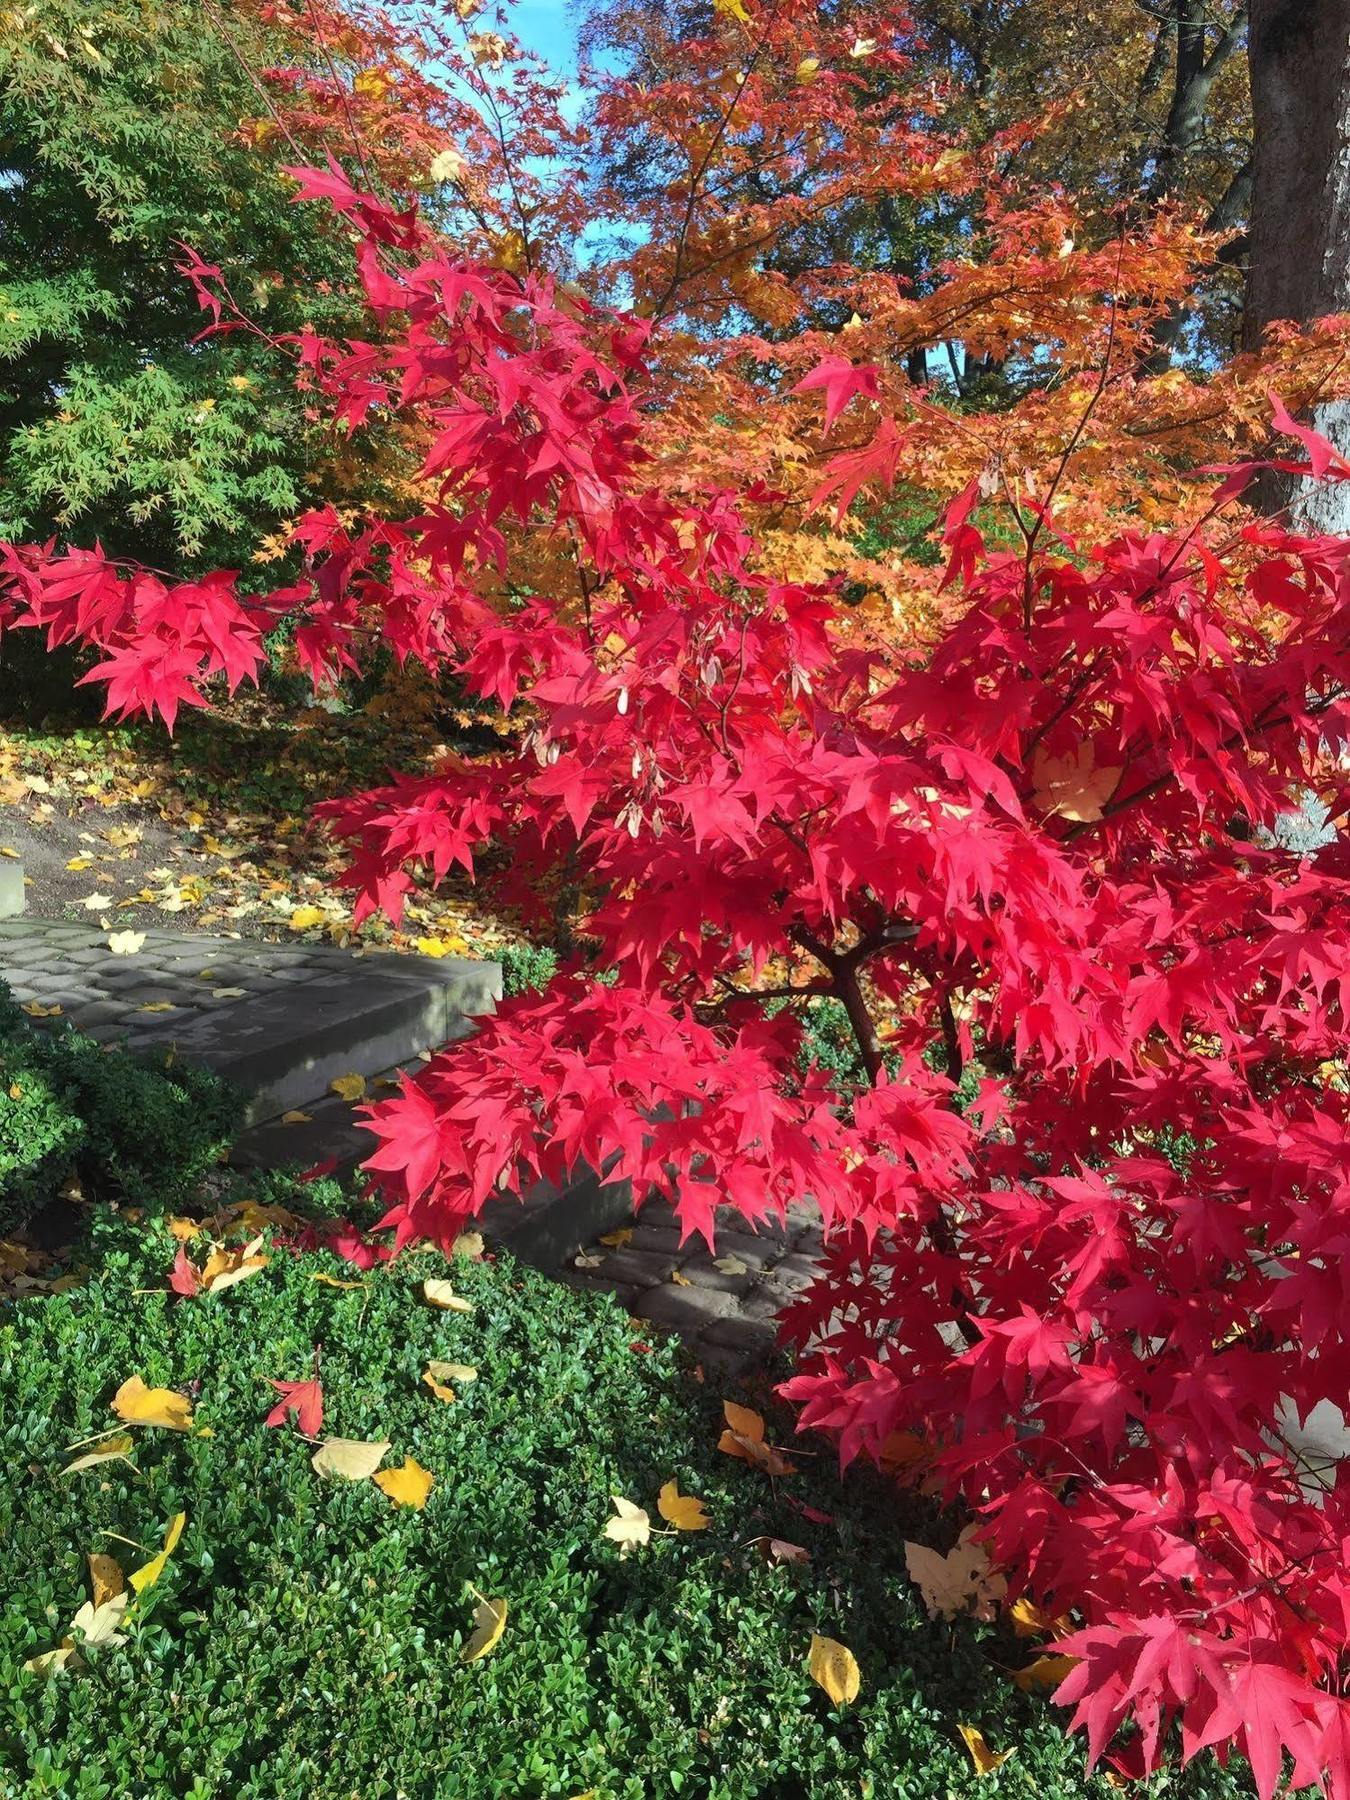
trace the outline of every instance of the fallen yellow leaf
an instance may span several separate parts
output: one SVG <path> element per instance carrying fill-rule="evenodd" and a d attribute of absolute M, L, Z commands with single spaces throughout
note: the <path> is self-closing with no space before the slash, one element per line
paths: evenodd
<path fill-rule="evenodd" d="M 111 932 L 108 938 L 108 947 L 114 955 L 132 955 L 138 953 L 144 945 L 146 933 L 129 930 Z"/>
<path fill-rule="evenodd" d="M 354 1102 L 364 1096 L 366 1089 L 366 1081 L 364 1076 L 356 1073 L 352 1073 L 335 1077 L 329 1084 L 330 1090 L 346 1101 Z"/>
<path fill-rule="evenodd" d="M 95 1609 L 124 1591 L 126 1583 L 120 1566 L 112 1556 L 102 1553 L 88 1553 L 87 1560 L 89 1569 L 92 1598 Z"/>
<path fill-rule="evenodd" d="M 214 1293 L 222 1291 L 257 1274 L 268 1265 L 268 1256 L 257 1254 L 262 1238 L 256 1237 L 242 1248 L 228 1249 L 218 1246 L 213 1249 L 201 1271 L 199 1277 L 203 1290 Z"/>
<path fill-rule="evenodd" d="M 201 1222 L 182 1216 L 174 1216 L 166 1221 L 169 1232 L 178 1241 L 184 1243 L 189 1242 L 199 1234 L 202 1229 Z"/>
<path fill-rule="evenodd" d="M 451 1256 L 462 1256 L 471 1261 L 482 1261 L 485 1248 L 485 1241 L 481 1233 L 476 1231 L 467 1231 L 459 1234 L 453 1243 L 451 1251 Z"/>
<path fill-rule="evenodd" d="M 991 1773 L 1001 1766 L 1013 1753 L 1012 1748 L 996 1753 L 992 1752 L 979 1728 L 959 1723 L 957 1728 L 969 1753 L 977 1775 L 983 1776 Z"/>
<path fill-rule="evenodd" d="M 190 1430 L 193 1422 L 191 1403 L 183 1396 L 168 1388 L 147 1388 L 140 1376 L 132 1376 L 123 1383 L 112 1399 L 112 1408 L 126 1423 L 157 1426 L 184 1431 Z"/>
<path fill-rule="evenodd" d="M 407 1457 L 399 1468 L 378 1471 L 373 1478 L 375 1483 L 395 1504 L 421 1510 L 424 1506 L 434 1483 L 434 1477 L 413 1458 Z"/>
<path fill-rule="evenodd" d="M 37 1001 L 30 1001 L 22 1004 L 21 1010 L 30 1017 L 37 1018 L 45 1018 L 61 1016 L 64 1008 L 59 1004 L 46 1005 Z"/>
<path fill-rule="evenodd" d="M 634 1227 L 624 1227 L 603 1235 L 597 1241 L 608 1248 L 622 1248 L 631 1241 Z"/>
<path fill-rule="evenodd" d="M 436 1359 L 429 1362 L 421 1379 L 439 1400 L 452 1404 L 458 1397 L 454 1389 L 447 1385 L 451 1380 L 466 1385 L 477 1379 L 477 1368 L 457 1362 Z"/>
<path fill-rule="evenodd" d="M 282 1124 L 296 1124 L 312 1121 L 312 1115 L 300 1109 L 293 1109 L 284 1113 L 281 1117 Z"/>
<path fill-rule="evenodd" d="M 768 1474 L 777 1476 L 794 1472 L 795 1466 L 766 1443 L 763 1418 L 752 1409 L 724 1401 L 724 1414 L 728 1427 L 719 1440 L 718 1449 L 724 1453 L 752 1463 Z"/>
<path fill-rule="evenodd" d="M 1038 1656 L 1029 1665 L 1012 1673 L 1011 1680 L 1026 1693 L 1038 1688 L 1054 1688 L 1067 1678 L 1077 1664 L 1076 1658 L 1050 1653 Z"/>
<path fill-rule="evenodd" d="M 288 921 L 289 928 L 293 931 L 301 932 L 324 924 L 326 916 L 322 909 L 314 906 L 303 906 L 294 910 L 290 915 Z"/>
<path fill-rule="evenodd" d="M 88 856 L 75 856 L 67 861 L 65 866 L 68 871 L 75 872 L 80 872 L 92 866 L 94 859 Z"/>
<path fill-rule="evenodd" d="M 461 1653 L 461 1661 L 467 1663 L 480 1659 L 495 1649 L 502 1636 L 508 1616 L 508 1602 L 504 1599 L 480 1598 L 475 1613 L 475 1629 Z"/>
<path fill-rule="evenodd" d="M 325 1441 L 311 1459 L 312 1468 L 322 1475 L 350 1481 L 359 1481 L 372 1477 L 391 1446 L 388 1441 L 370 1442 L 340 1438 L 330 1438 Z"/>
<path fill-rule="evenodd" d="M 604 1536 L 620 1545 L 620 1560 L 624 1559 L 632 1550 L 648 1543 L 651 1531 L 649 1514 L 619 1495 L 611 1498 L 616 1514 L 605 1523 Z"/>
<path fill-rule="evenodd" d="M 472 1314 L 475 1310 L 474 1304 L 465 1298 L 456 1294 L 449 1280 L 434 1278 L 429 1278 L 423 1281 L 423 1294 L 428 1303 L 438 1308 L 464 1314 Z"/>
<path fill-rule="evenodd" d="M 79 1630 L 86 1644 L 115 1646 L 125 1642 L 125 1635 L 119 1629 L 131 1597 L 124 1591 L 97 1605 L 86 1601 L 76 1612 L 68 1629 L 68 1636 Z"/>
<path fill-rule="evenodd" d="M 344 1280 L 326 1273 L 318 1272 L 311 1273 L 310 1280 L 339 1289 L 348 1291 L 364 1288 L 367 1284 L 362 1280 Z"/>
<path fill-rule="evenodd" d="M 988 1556 L 983 1546 L 973 1541 L 975 1526 L 966 1526 L 952 1551 L 945 1555 L 922 1545 L 907 1541 L 904 1546 L 907 1567 L 910 1577 L 919 1588 L 931 1617 L 952 1619 L 968 1609 L 978 1618 L 993 1618 L 995 1604 L 1006 1594 L 1006 1578 L 991 1569 Z"/>
<path fill-rule="evenodd" d="M 705 1530 L 711 1523 L 702 1500 L 694 1497 L 680 1494 L 677 1480 L 671 1479 L 662 1486 L 658 1499 L 658 1510 L 661 1516 L 678 1531 L 690 1532 Z"/>
<path fill-rule="evenodd" d="M 851 1704 L 857 1698 L 860 1688 L 860 1672 L 856 1659 L 846 1646 L 834 1639 L 813 1634 L 810 1645 L 808 1667 L 810 1676 L 836 1706 Z"/>
<path fill-rule="evenodd" d="M 126 1459 L 134 1444 L 133 1438 L 127 1433 L 118 1433 L 105 1439 L 95 1448 L 86 1452 L 64 1467 L 60 1473 L 67 1475 L 100 1465 L 113 1459 Z"/>
<path fill-rule="evenodd" d="M 131 1587 L 138 1596 L 155 1584 L 161 1575 L 169 1557 L 180 1539 L 187 1515 L 181 1511 L 173 1516 L 167 1528 L 162 1550 L 147 1563 L 132 1573 L 129 1579 Z"/>

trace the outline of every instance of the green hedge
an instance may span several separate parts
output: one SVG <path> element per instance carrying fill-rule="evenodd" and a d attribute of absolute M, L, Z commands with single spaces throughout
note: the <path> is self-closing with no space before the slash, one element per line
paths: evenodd
<path fill-rule="evenodd" d="M 1006 1676 L 1034 1652 L 990 1625 L 929 1623 L 904 1572 L 903 1538 L 949 1544 L 956 1526 L 861 1472 L 838 1483 L 827 1451 L 778 1484 L 716 1450 L 723 1390 L 683 1373 L 668 1343 L 639 1350 L 635 1328 L 607 1298 L 566 1291 L 504 1258 L 494 1266 L 411 1253 L 348 1292 L 313 1279 L 357 1273 L 325 1252 L 277 1253 L 265 1271 L 225 1293 L 179 1301 L 163 1290 L 175 1247 L 167 1231 L 98 1212 L 88 1256 L 97 1271 L 78 1289 L 0 1306 L 0 1533 L 11 1578 L 0 1624 L 0 1793 L 238 1800 L 491 1800 L 595 1793 L 599 1800 L 766 1800 L 951 1799 L 1080 1800 L 1112 1790 L 1082 1777 L 1082 1743 L 1064 1738 L 1061 1714 L 1020 1694 Z M 271 1378 L 305 1379 L 318 1345 L 329 1433 L 392 1440 L 391 1463 L 411 1454 L 437 1477 L 425 1511 L 398 1510 L 375 1486 L 323 1482 L 295 1431 L 264 1428 Z M 85 1672 L 34 1676 L 22 1664 L 52 1646 L 88 1593 L 85 1553 L 109 1550 L 131 1567 L 181 1508 L 187 1531 L 121 1648 L 87 1649 Z M 63 1477 L 66 1448 L 113 1424 L 109 1398 L 130 1374 L 189 1391 L 204 1435 L 143 1430 L 133 1462 Z M 601 1535 L 615 1492 L 656 1513 L 657 1489 L 671 1476 L 708 1504 L 714 1527 L 699 1535 L 658 1538 L 625 1561 Z M 862 1665 L 859 1703 L 837 1711 L 806 1675 L 812 1631 L 846 1641 Z M 473 1621 L 468 1582 L 512 1608 L 500 1648 L 469 1667 L 458 1658 Z M 1207 1760 L 1197 1772 L 1154 1782 L 1145 1792 L 1222 1800 L 1245 1791 Z M 431 1356 L 475 1364 L 480 1376 L 453 1405 L 438 1402 L 418 1379 Z M 1015 1755 L 996 1774 L 977 1780 L 956 1731 L 966 1722 Z M 472 1318 L 430 1309 L 419 1296 L 423 1277 L 446 1272 L 477 1307 Z M 807 1566 L 771 1565 L 749 1541 L 767 1534 L 806 1546 Z M 286 1195 L 277 1181 L 248 1189 L 262 1200 Z M 833 1516 L 813 1524 L 800 1502 Z"/>
<path fill-rule="evenodd" d="M 121 1197 L 155 1209 L 184 1203 L 219 1158 L 241 1114 L 241 1100 L 210 1072 L 147 1060 L 104 1047 L 58 1020 L 36 1030 L 0 983 L 0 1236 L 13 1232 L 56 1196 L 73 1176 L 86 1198 Z"/>

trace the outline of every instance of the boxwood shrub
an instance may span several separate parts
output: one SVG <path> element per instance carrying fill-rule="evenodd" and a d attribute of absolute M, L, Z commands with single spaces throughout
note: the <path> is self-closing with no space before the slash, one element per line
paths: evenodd
<path fill-rule="evenodd" d="M 759 1405 L 782 1443 L 791 1425 L 757 1390 L 735 1394 L 687 1369 L 671 1344 L 645 1338 L 610 1299 L 561 1288 L 505 1258 L 482 1264 L 417 1251 L 363 1276 L 325 1251 L 276 1251 L 264 1272 L 224 1293 L 179 1300 L 165 1289 L 175 1244 L 165 1227 L 95 1213 L 80 1287 L 0 1305 L 0 1534 L 8 1580 L 0 1620 L 0 1793 L 91 1800 L 496 1800 L 593 1795 L 599 1800 L 796 1800 L 1107 1799 L 1108 1784 L 1082 1776 L 1082 1744 L 1064 1737 L 1062 1716 L 1009 1681 L 1035 1650 L 992 1624 L 930 1622 L 904 1571 L 904 1538 L 949 1546 L 958 1525 L 862 1471 L 839 1481 L 829 1455 L 800 1455 L 798 1473 L 777 1482 L 716 1450 L 725 1396 Z M 307 1378 L 317 1349 L 329 1434 L 391 1440 L 390 1463 L 411 1454 L 436 1477 L 424 1511 L 397 1509 L 376 1486 L 320 1479 L 296 1430 L 265 1428 L 270 1378 Z M 87 1648 L 85 1671 L 36 1676 L 23 1663 L 52 1646 L 88 1593 L 87 1552 L 107 1551 L 134 1568 L 181 1508 L 187 1530 L 120 1647 Z M 132 1460 L 66 1476 L 67 1448 L 113 1424 L 110 1396 L 132 1373 L 191 1395 L 197 1431 L 141 1430 Z M 602 1534 L 614 1493 L 656 1512 L 657 1490 L 671 1477 L 706 1502 L 714 1524 L 700 1535 L 660 1536 L 624 1561 Z M 807 1677 L 811 1633 L 844 1640 L 862 1667 L 858 1703 L 838 1710 Z M 474 1619 L 469 1584 L 511 1606 L 500 1647 L 471 1666 L 459 1659 Z M 1245 1786 L 1206 1760 L 1143 1791 L 1193 1800 L 1232 1800 Z M 449 1405 L 419 1381 L 431 1356 L 471 1363 L 480 1373 Z M 957 1732 L 965 1722 L 1014 1755 L 994 1774 L 976 1778 Z M 448 1275 L 477 1308 L 471 1317 L 432 1309 L 419 1296 L 424 1277 Z M 806 1547 L 807 1564 L 767 1561 L 757 1541 L 772 1536 Z M 287 1196 L 275 1177 L 247 1190 L 262 1202 Z"/>

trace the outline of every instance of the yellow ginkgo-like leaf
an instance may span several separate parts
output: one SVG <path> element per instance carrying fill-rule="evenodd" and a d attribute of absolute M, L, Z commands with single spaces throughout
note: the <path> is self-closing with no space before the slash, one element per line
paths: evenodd
<path fill-rule="evenodd" d="M 191 1401 L 167 1387 L 148 1388 L 139 1376 L 131 1376 L 120 1386 L 112 1401 L 112 1409 L 126 1423 L 160 1427 L 184 1431 L 190 1430 L 194 1421 Z"/>
<path fill-rule="evenodd" d="M 658 1510 L 662 1518 L 679 1531 L 689 1532 L 705 1530 L 711 1524 L 703 1500 L 690 1496 L 680 1494 L 677 1480 L 671 1479 L 662 1486 L 658 1499 Z"/>
<path fill-rule="evenodd" d="M 111 932 L 107 940 L 110 951 L 115 955 L 124 956 L 137 954 L 144 945 L 146 933 L 127 930 Z"/>
<path fill-rule="evenodd" d="M 634 1549 L 645 1545 L 649 1542 L 651 1531 L 650 1518 L 646 1511 L 620 1496 L 611 1496 L 616 1515 L 607 1521 L 604 1530 L 604 1536 L 620 1545 L 620 1559 L 625 1558 Z"/>
<path fill-rule="evenodd" d="M 440 1309 L 452 1311 L 463 1314 L 472 1314 L 475 1310 L 474 1304 L 462 1296 L 456 1294 L 451 1283 L 447 1279 L 429 1278 L 423 1281 L 423 1294 L 428 1303 Z"/>
<path fill-rule="evenodd" d="M 372 1477 L 391 1446 L 388 1441 L 371 1442 L 334 1437 L 326 1439 L 311 1459 L 312 1466 L 320 1475 L 350 1481 L 360 1481 Z"/>
<path fill-rule="evenodd" d="M 728 1401 L 724 1403 L 724 1415 L 728 1429 L 723 1432 L 718 1445 L 719 1451 L 751 1463 L 771 1475 L 785 1475 L 794 1471 L 796 1467 L 766 1443 L 763 1418 L 754 1410 Z"/>
<path fill-rule="evenodd" d="M 126 1582 L 122 1569 L 112 1556 L 102 1553 L 89 1553 L 87 1557 L 93 1606 L 97 1608 L 125 1591 Z"/>
<path fill-rule="evenodd" d="M 133 1572 L 129 1578 L 131 1587 L 137 1595 L 144 1593 L 157 1582 L 163 1571 L 169 1557 L 175 1549 L 183 1531 L 186 1519 L 186 1513 L 179 1511 L 170 1521 L 166 1531 L 163 1549 L 147 1563 Z"/>
<path fill-rule="evenodd" d="M 852 1704 L 860 1690 L 860 1671 L 856 1659 L 848 1648 L 837 1640 L 814 1633 L 809 1648 L 808 1668 L 811 1678 L 828 1696 L 836 1706 Z"/>
<path fill-rule="evenodd" d="M 325 921 L 326 916 L 322 909 L 311 905 L 298 907 L 289 915 L 288 924 L 291 931 L 300 932 L 322 925 Z"/>
<path fill-rule="evenodd" d="M 366 1091 L 366 1081 L 364 1076 L 358 1073 L 350 1073 L 334 1077 L 329 1085 L 330 1090 L 346 1101 L 353 1102 L 363 1097 Z"/>
<path fill-rule="evenodd" d="M 502 1637 L 508 1617 L 508 1602 L 503 1598 L 493 1599 L 479 1597 L 475 1615 L 475 1629 L 461 1652 L 461 1661 L 467 1663 L 478 1660 L 494 1650 Z"/>
<path fill-rule="evenodd" d="M 1001 1766 L 1013 1753 L 1011 1748 L 997 1753 L 993 1753 L 979 1728 L 966 1724 L 958 1724 L 957 1728 L 969 1753 L 977 1775 L 983 1776 L 991 1773 Z"/>
<path fill-rule="evenodd" d="M 94 1448 L 77 1457 L 63 1468 L 61 1473 L 67 1475 L 98 1466 L 115 1459 L 126 1459 L 134 1444 L 133 1438 L 124 1432 L 106 1438 Z"/>
<path fill-rule="evenodd" d="M 413 1458 L 407 1457 L 400 1467 L 377 1472 L 373 1478 L 377 1486 L 397 1505 L 422 1510 L 434 1484 L 434 1476 Z"/>

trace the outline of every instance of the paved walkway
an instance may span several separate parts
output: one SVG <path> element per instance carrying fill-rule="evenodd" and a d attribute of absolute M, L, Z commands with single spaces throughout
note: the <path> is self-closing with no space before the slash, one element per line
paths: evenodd
<path fill-rule="evenodd" d="M 21 1003 L 52 1008 L 95 1039 L 143 1053 L 172 1049 L 181 1059 L 210 1066 L 254 1094 L 247 1130 L 233 1160 L 264 1166 L 310 1166 L 330 1158 L 350 1171 L 375 1145 L 328 1086 L 337 1075 L 358 1073 L 374 1088 L 417 1060 L 419 1053 L 472 1031 L 472 1016 L 490 1010 L 501 988 L 498 965 L 487 963 L 146 931 L 134 954 L 115 954 L 100 927 L 26 917 L 0 920 L 0 973 Z M 566 1188 L 491 1202 L 481 1221 L 487 1234 L 523 1260 L 575 1288 L 609 1293 L 633 1316 L 636 1331 L 677 1331 L 710 1369 L 738 1371 L 773 1351 L 775 1314 L 810 1282 L 820 1249 L 819 1215 L 805 1205 L 793 1209 L 786 1226 L 757 1233 L 727 1208 L 718 1213 L 714 1256 L 698 1242 L 682 1246 L 671 1207 L 656 1199 L 634 1213 L 627 1184 L 604 1184 L 588 1174 Z M 279 1115 L 294 1108 L 309 1113 L 308 1122 L 283 1124 Z"/>

